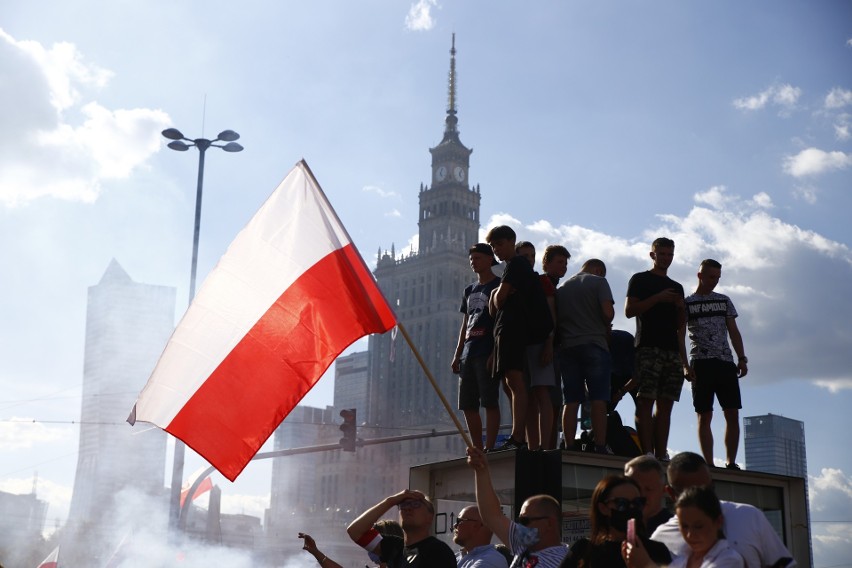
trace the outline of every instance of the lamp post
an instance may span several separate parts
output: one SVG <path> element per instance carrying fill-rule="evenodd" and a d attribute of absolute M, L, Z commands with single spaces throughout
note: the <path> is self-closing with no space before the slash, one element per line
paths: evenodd
<path fill-rule="evenodd" d="M 195 294 L 200 228 L 205 154 L 208 148 L 213 147 L 221 148 L 225 152 L 240 152 L 245 148 L 236 142 L 241 136 L 233 130 L 225 130 L 219 133 L 215 139 L 211 140 L 203 138 L 191 139 L 186 137 L 178 130 L 174 128 L 169 128 L 161 132 L 163 136 L 171 141 L 167 145 L 170 149 L 183 152 L 194 146 L 198 149 L 199 153 L 193 243 L 189 295 L 189 304 L 191 304 Z M 177 528 L 180 512 L 180 498 L 183 474 L 185 453 L 185 444 L 176 438 L 175 443 L 170 502 L 170 527 Z M 218 145 L 217 142 L 226 142 Z M 191 495 L 186 498 L 191 499 Z"/>

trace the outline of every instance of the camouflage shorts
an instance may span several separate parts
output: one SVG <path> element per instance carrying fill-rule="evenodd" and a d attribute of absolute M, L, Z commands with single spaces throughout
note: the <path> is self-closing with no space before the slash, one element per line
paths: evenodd
<path fill-rule="evenodd" d="M 678 401 L 680 396 L 684 380 L 682 362 L 678 352 L 654 347 L 642 347 L 637 349 L 635 358 L 637 375 L 639 384 L 637 393 L 638 397 L 653 399 L 664 399 Z"/>

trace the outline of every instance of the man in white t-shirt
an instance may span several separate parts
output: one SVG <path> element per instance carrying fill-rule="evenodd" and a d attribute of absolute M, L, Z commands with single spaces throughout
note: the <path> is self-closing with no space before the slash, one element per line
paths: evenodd
<path fill-rule="evenodd" d="M 726 501 L 721 501 L 722 511 L 724 519 L 723 532 L 731 547 L 743 557 L 747 568 L 784 568 L 796 565 L 791 555 L 761 510 L 750 505 Z M 690 452 L 682 452 L 673 457 L 668 467 L 668 492 L 675 502 L 684 489 L 694 486 L 713 485 L 709 467 L 700 455 Z M 688 554 L 688 548 L 679 529 L 678 520 L 676 516 L 657 528 L 651 536 L 652 540 L 664 543 L 673 555 L 679 556 Z"/>

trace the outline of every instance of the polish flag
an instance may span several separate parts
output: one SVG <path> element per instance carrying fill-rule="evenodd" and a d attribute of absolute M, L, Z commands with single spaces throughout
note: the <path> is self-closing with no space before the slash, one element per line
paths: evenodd
<path fill-rule="evenodd" d="M 191 475 L 181 489 L 180 500 L 180 506 L 182 508 L 192 486 L 200 475 L 209 468 L 202 466 Z M 200 482 L 191 499 L 193 501 L 205 493 L 211 490 L 213 486 L 210 476 L 208 475 Z"/>
<path fill-rule="evenodd" d="M 237 237 L 208 277 L 170 339 L 128 419 L 131 424 L 138 420 L 155 424 L 186 443 L 232 482 L 280 423 L 314 385 L 338 355 L 354 341 L 370 333 L 382 333 L 396 326 L 396 317 L 306 163 L 302 161 L 297 164 Z"/>
<path fill-rule="evenodd" d="M 58 559 L 59 547 L 56 547 L 36 568 L 57 568 L 58 563 Z"/>

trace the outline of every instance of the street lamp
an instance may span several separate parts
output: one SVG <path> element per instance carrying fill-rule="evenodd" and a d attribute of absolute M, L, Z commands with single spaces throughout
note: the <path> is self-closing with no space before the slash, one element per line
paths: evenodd
<path fill-rule="evenodd" d="M 241 136 L 233 130 L 225 130 L 219 133 L 215 139 L 211 140 L 203 138 L 191 139 L 186 137 L 177 128 L 169 128 L 162 131 L 162 135 L 171 141 L 167 145 L 170 149 L 183 152 L 194 146 L 199 150 L 199 157 L 195 213 L 193 243 L 189 295 L 189 304 L 194 299 L 196 284 L 197 265 L 199 242 L 205 153 L 209 147 L 216 147 L 231 153 L 243 151 L 243 146 L 236 142 Z M 177 528 L 180 514 L 180 498 L 183 474 L 185 454 L 185 444 L 176 438 L 175 443 L 170 505 L 170 527 Z M 191 495 L 186 497 L 191 501 Z M 217 142 L 226 142 L 218 145 Z"/>

